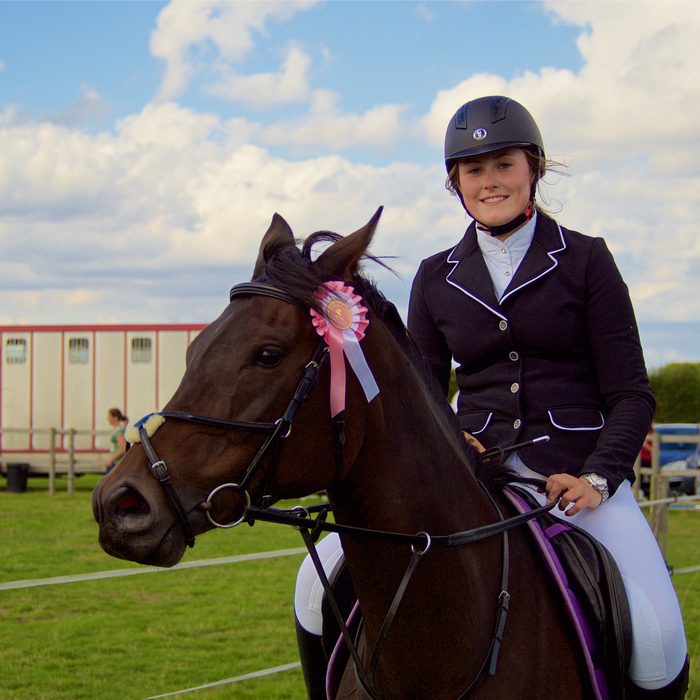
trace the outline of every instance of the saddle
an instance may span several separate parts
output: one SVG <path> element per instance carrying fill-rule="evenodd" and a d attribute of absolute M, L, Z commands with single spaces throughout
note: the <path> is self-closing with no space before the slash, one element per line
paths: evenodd
<path fill-rule="evenodd" d="M 544 562 L 562 596 L 564 605 L 580 640 L 592 686 L 600 699 L 624 697 L 631 652 L 631 618 L 621 574 L 612 556 L 602 544 L 585 531 L 548 513 L 527 523 Z M 540 506 L 526 489 L 510 484 L 503 492 L 518 512 L 526 512 Z"/>

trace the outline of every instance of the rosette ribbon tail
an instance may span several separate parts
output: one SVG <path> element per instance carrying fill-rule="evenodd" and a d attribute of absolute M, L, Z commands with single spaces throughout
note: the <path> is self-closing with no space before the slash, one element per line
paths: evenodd
<path fill-rule="evenodd" d="M 325 338 L 329 348 L 330 364 L 330 398 L 331 416 L 334 417 L 345 409 L 346 380 L 346 373 L 344 357 L 344 332 L 329 324 Z M 354 333 L 350 332 L 354 338 Z"/>
<path fill-rule="evenodd" d="M 367 402 L 369 402 L 379 394 L 379 388 L 368 365 L 358 339 L 353 330 L 350 329 L 343 332 L 344 340 L 344 351 L 350 365 L 358 379 L 364 392 Z"/>

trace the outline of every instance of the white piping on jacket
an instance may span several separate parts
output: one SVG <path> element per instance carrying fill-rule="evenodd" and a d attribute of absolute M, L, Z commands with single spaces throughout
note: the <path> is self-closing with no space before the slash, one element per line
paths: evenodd
<path fill-rule="evenodd" d="M 452 270 L 450 270 L 446 276 L 445 281 L 471 298 L 499 317 L 507 321 L 507 317 L 489 305 L 483 300 L 471 293 L 471 292 L 449 278 L 462 260 L 458 259 L 456 260 L 452 259 L 452 255 L 459 245 L 459 243 L 448 253 L 446 262 L 453 265 Z M 545 251 L 552 261 L 552 265 L 541 273 L 531 279 L 526 281 L 517 287 L 509 291 L 500 298 L 501 302 L 515 292 L 521 289 L 545 275 L 558 266 L 558 260 L 553 256 L 563 250 L 567 247 L 561 227 L 557 222 L 557 228 L 559 232 L 561 243 L 561 247 L 550 251 Z"/>
<path fill-rule="evenodd" d="M 560 429 L 568 431 L 583 431 L 598 430 L 602 428 L 605 423 L 605 419 L 601 411 L 597 411 L 600 417 L 600 424 L 596 426 L 574 427 L 569 427 L 558 424 L 555 420 L 550 409 L 548 412 L 551 424 Z"/>

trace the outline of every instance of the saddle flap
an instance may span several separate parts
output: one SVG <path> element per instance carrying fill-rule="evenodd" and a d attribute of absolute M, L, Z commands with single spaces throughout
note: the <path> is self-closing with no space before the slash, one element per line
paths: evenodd
<path fill-rule="evenodd" d="M 569 525 L 568 530 L 557 533 L 550 540 L 568 575 L 569 583 L 583 605 L 601 644 L 601 664 L 605 670 L 611 690 L 621 691 L 626 680 L 631 652 L 631 618 L 622 579 L 615 561 L 604 546 L 583 530 Z"/>
<path fill-rule="evenodd" d="M 631 654 L 631 618 L 621 574 L 612 556 L 604 546 L 583 530 L 548 513 L 529 523 L 530 531 L 562 595 L 569 597 L 566 607 L 579 634 L 584 652 L 592 665 L 590 669 L 593 683 L 599 686 L 600 672 L 604 674 L 608 692 L 600 695 L 622 698 Z M 504 491 L 518 511 L 531 510 L 540 505 L 527 490 L 510 484 Z"/>

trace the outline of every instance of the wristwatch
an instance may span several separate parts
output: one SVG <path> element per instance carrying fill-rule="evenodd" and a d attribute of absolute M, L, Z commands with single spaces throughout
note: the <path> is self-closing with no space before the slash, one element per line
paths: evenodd
<path fill-rule="evenodd" d="M 609 497 L 609 486 L 606 478 L 596 473 L 587 473 L 579 477 L 585 480 L 597 491 L 601 494 L 602 498 L 601 504 Z"/>

